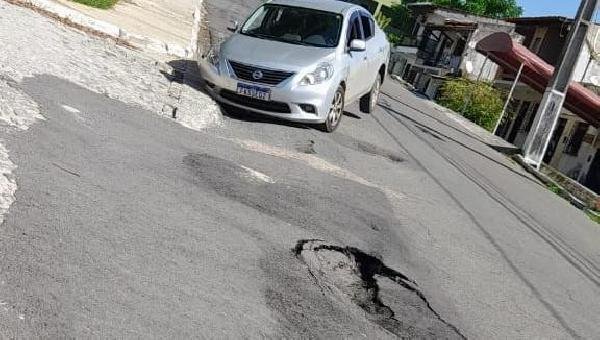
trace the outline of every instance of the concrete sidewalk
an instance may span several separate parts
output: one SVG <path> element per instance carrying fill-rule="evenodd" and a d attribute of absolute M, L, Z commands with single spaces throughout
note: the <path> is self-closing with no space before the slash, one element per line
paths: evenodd
<path fill-rule="evenodd" d="M 414 95 L 423 100 L 424 103 L 433 109 L 433 112 L 439 112 L 451 119 L 471 134 L 471 135 L 495 150 L 507 155 L 514 155 L 519 153 L 520 149 L 516 146 L 497 136 L 472 122 L 460 114 L 438 104 L 434 101 L 421 94 L 415 92 L 414 89 L 401 78 L 396 75 L 392 75 L 391 78 L 398 83 L 408 91 L 412 92 Z"/>
<path fill-rule="evenodd" d="M 106 10 L 94 8 L 67 0 L 51 0 L 59 4 L 81 13 L 96 20 L 111 24 L 126 32 L 126 38 L 136 45 L 150 45 L 151 49 L 158 51 L 164 49 L 167 53 L 179 56 L 190 56 L 191 52 L 195 50 L 195 42 L 192 38 L 195 34 L 195 27 L 194 12 L 201 4 L 202 0 L 121 0 L 113 8 Z"/>

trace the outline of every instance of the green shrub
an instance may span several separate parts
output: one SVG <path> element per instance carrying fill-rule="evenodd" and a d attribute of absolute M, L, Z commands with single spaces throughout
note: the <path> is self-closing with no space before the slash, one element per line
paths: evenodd
<path fill-rule="evenodd" d="M 93 7 L 103 9 L 108 9 L 114 6 L 118 1 L 119 0 L 70 0 L 76 2 Z"/>
<path fill-rule="evenodd" d="M 562 191 L 562 189 L 556 185 L 554 184 L 551 184 L 547 185 L 547 187 L 550 191 L 558 195 L 560 195 Z"/>
<path fill-rule="evenodd" d="M 414 24 L 414 19 L 413 15 L 406 5 L 404 4 L 395 4 L 390 7 L 386 7 L 382 10 L 386 16 L 390 18 L 390 26 L 393 27 L 405 35 L 411 35 Z"/>
<path fill-rule="evenodd" d="M 399 45 L 402 41 L 402 37 L 392 32 L 388 32 L 387 35 L 388 40 L 392 46 L 394 46 Z"/>
<path fill-rule="evenodd" d="M 462 115 L 471 121 L 489 131 L 493 131 L 497 122 L 501 115 L 504 105 L 502 92 L 494 88 L 491 84 L 484 82 L 475 82 L 462 78 L 447 81 L 441 88 L 440 96 L 438 100 L 440 104 Z"/>

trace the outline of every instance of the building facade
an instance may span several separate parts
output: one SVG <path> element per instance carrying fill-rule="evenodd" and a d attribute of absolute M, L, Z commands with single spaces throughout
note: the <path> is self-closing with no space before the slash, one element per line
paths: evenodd
<path fill-rule="evenodd" d="M 548 64 L 556 66 L 573 23 L 572 19 L 561 17 L 542 17 L 501 20 L 472 15 L 464 12 L 427 3 L 408 4 L 413 16 L 412 43 L 395 46 L 392 56 L 392 73 L 399 76 L 433 100 L 437 97 L 439 87 L 450 77 L 463 77 L 493 82 L 496 87 L 508 93 L 516 76 L 516 70 L 504 70 L 475 50 L 478 41 L 493 33 L 506 32 L 513 40 L 525 46 Z M 567 176 L 600 194 L 600 129 L 564 108 L 544 162 Z M 522 83 L 518 83 L 508 107 L 508 113 L 496 133 L 517 146 L 522 147 L 532 126 L 543 94 Z M 600 95 L 600 26 L 596 25 L 590 31 L 586 42 L 580 54 L 572 79 Z M 588 113 L 600 116 L 600 112 Z"/>
<path fill-rule="evenodd" d="M 600 144 L 599 129 L 564 108 L 544 159 L 545 163 L 600 194 Z M 523 43 L 527 48 L 549 64 L 555 66 L 559 59 L 573 21 L 563 17 L 538 17 L 536 18 L 521 18 L 512 20 L 516 26 L 515 31 L 524 37 Z M 543 94 L 533 90 L 523 83 L 519 83 L 510 104 L 509 116 L 499 128 L 497 134 L 517 146 L 523 146 L 534 120 Z M 586 42 L 581 52 L 572 77 L 572 82 L 578 82 L 599 94 L 600 65 L 597 54 L 600 50 L 600 26 L 595 25 L 590 31 Z M 497 87 L 506 90 L 510 87 L 515 77 L 514 70 L 501 70 L 495 83 Z"/>
<path fill-rule="evenodd" d="M 392 57 L 393 65 L 393 73 L 397 74 L 433 99 L 437 96 L 439 87 L 447 77 L 456 77 L 463 76 L 474 80 L 477 79 L 491 81 L 495 79 L 498 72 L 498 66 L 479 53 L 475 49 L 478 41 L 495 32 L 505 32 L 512 36 L 519 42 L 521 37 L 515 33 L 515 24 L 507 21 L 472 15 L 462 11 L 447 8 L 427 3 L 416 3 L 408 5 L 414 17 L 413 33 L 414 37 L 414 45 L 410 46 L 403 45 L 394 47 L 396 52 Z"/>

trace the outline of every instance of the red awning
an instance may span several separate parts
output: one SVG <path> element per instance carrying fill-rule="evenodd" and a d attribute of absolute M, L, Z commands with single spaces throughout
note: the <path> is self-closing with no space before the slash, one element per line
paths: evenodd
<path fill-rule="evenodd" d="M 507 69 L 518 70 L 521 64 L 524 65 L 521 77 L 521 81 L 525 83 L 535 90 L 542 93 L 544 92 L 554 72 L 554 67 L 547 63 L 524 46 L 513 41 L 507 33 L 499 32 L 490 35 L 480 41 L 477 45 L 476 50 L 481 53 L 488 56 L 490 59 L 502 67 Z M 565 108 L 584 119 L 597 128 L 600 128 L 600 97 L 593 92 L 578 83 L 572 82 L 568 89 L 565 104 Z"/>

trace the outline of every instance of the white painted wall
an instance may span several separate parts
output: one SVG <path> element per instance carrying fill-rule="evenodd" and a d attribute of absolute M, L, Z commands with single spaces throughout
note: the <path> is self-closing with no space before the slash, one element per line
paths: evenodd
<path fill-rule="evenodd" d="M 470 40 L 463 55 L 461 67 L 465 75 L 474 80 L 481 74 L 481 80 L 492 81 L 495 79 L 498 69 L 497 65 L 491 61 L 485 62 L 486 58 L 483 54 L 478 53 L 475 49 L 477 43 L 484 38 L 495 32 L 505 32 L 514 35 L 514 25 L 507 23 L 505 24 L 481 24 L 477 30 L 473 32 Z M 473 72 L 467 74 L 467 63 L 471 63 L 473 67 Z M 521 37 L 515 37 L 517 40 Z"/>
<path fill-rule="evenodd" d="M 598 149 L 598 145 L 594 145 L 584 142 L 576 156 L 564 153 L 570 137 L 571 137 L 579 123 L 584 121 L 574 115 L 564 116 L 563 117 L 568 119 L 568 122 L 558 147 L 551 164 L 554 167 L 562 173 L 572 178 L 581 182 L 584 182 L 594 157 Z M 589 127 L 587 134 L 596 135 L 598 134 L 597 128 Z"/>
<path fill-rule="evenodd" d="M 592 76 L 600 77 L 600 62 L 592 58 L 590 63 L 591 56 L 593 51 L 600 59 L 600 25 L 594 25 L 591 29 L 588 35 L 587 40 L 583 47 L 578 59 L 573 75 L 572 80 L 577 82 L 581 82 L 585 84 L 590 84 Z"/>

